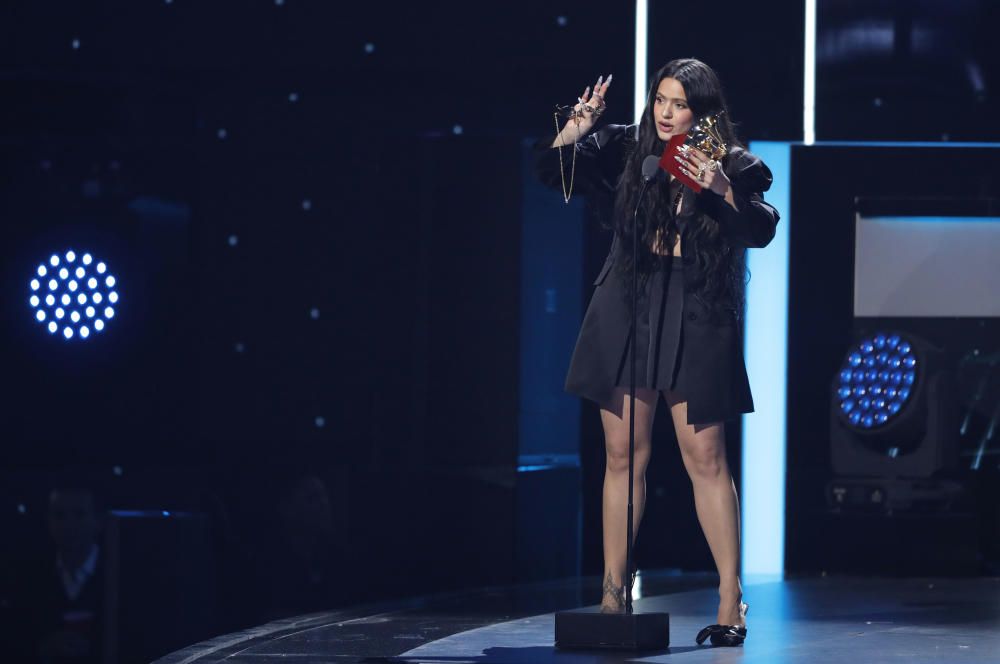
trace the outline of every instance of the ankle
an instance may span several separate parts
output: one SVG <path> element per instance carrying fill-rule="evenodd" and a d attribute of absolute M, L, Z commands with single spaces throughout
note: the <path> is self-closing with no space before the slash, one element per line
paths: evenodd
<path fill-rule="evenodd" d="M 602 585 L 602 605 L 614 604 L 620 606 L 624 606 L 625 588 L 624 584 L 614 579 L 610 571 L 607 572 Z"/>
<path fill-rule="evenodd" d="M 719 588 L 719 595 L 721 599 L 733 599 L 731 598 L 741 599 L 743 594 L 740 581 L 737 579 L 733 581 L 720 583 Z"/>

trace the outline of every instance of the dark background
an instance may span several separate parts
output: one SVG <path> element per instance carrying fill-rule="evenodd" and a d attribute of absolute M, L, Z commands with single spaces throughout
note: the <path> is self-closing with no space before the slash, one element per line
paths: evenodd
<path fill-rule="evenodd" d="M 601 74 L 615 74 L 606 121 L 632 122 L 633 3 L 408 3 L 111 1 L 101 2 L 11 2 L 0 8 L 0 217 L 4 221 L 2 354 L 4 391 L 0 454 L 0 566 L 9 569 L 45 551 L 44 500 L 50 487 L 69 482 L 92 485 L 109 508 L 184 510 L 209 515 L 220 560 L 252 558 L 270 538 L 276 501 L 301 477 L 318 476 L 326 487 L 342 549 L 342 581 L 330 605 L 532 578 L 511 542 L 549 548 L 519 500 L 519 375 L 521 307 L 524 141 L 553 131 L 552 105 L 569 103 Z M 817 133 L 819 140 L 994 141 L 1000 138 L 991 2 L 819 2 Z M 932 176 L 933 162 L 846 151 L 831 154 L 795 149 L 789 356 L 789 543 L 818 501 L 807 478 L 823 478 L 828 469 L 827 422 L 826 384 L 850 334 L 848 266 L 850 217 L 831 218 L 860 192 L 908 193 L 931 187 L 970 197 L 996 197 L 997 173 L 988 158 L 965 176 Z M 648 72 L 675 57 L 698 56 L 718 70 L 743 140 L 802 140 L 803 2 L 722 3 L 708 16 L 701 6 L 651 2 Z M 106 260 L 120 281 L 121 313 L 105 333 L 80 344 L 49 337 L 29 315 L 26 284 L 39 261 L 70 247 Z M 665 408 L 660 409 L 639 562 L 645 566 L 712 569 Z M 600 572 L 599 489 L 604 460 L 598 411 L 585 403 L 579 417 L 579 469 L 567 486 L 581 487 L 582 527 L 577 559 L 558 570 Z M 254 624 L 270 614 L 255 601 L 255 574 L 246 570 L 225 582 L 219 630 Z M 589 207 L 573 206 L 582 250 L 573 279 L 582 303 L 609 241 Z M 788 571 L 813 573 L 830 567 L 813 549 L 789 546 Z M 739 469 L 739 427 L 728 430 L 731 467 Z M 557 383 L 571 347 L 551 348 Z M 958 173 L 969 163 L 959 150 L 948 152 L 946 168 Z"/>

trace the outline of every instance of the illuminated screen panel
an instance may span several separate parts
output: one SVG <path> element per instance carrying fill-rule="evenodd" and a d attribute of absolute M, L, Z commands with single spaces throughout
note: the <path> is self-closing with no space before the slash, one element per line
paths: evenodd
<path fill-rule="evenodd" d="M 854 286 L 854 315 L 861 317 L 1000 317 L 1000 217 L 962 217 L 860 216 L 856 220 Z"/>

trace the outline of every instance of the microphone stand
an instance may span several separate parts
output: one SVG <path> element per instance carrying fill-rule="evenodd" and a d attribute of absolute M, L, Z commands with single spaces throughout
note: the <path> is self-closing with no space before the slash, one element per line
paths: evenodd
<path fill-rule="evenodd" d="M 643 182 L 633 216 L 632 269 L 632 301 L 630 347 L 629 453 L 626 560 L 625 605 L 623 613 L 605 613 L 591 609 L 560 611 L 555 614 L 555 647 L 562 649 L 622 649 L 635 651 L 650 650 L 666 650 L 669 646 L 669 613 L 661 611 L 633 613 L 631 575 L 634 503 L 635 399 L 636 379 L 636 336 L 638 295 L 638 215 L 642 200 L 652 182 L 666 173 L 658 167 L 659 157 L 650 154 L 643 163 Z"/>
<path fill-rule="evenodd" d="M 625 575 L 628 581 L 623 580 L 625 587 L 625 610 L 627 614 L 633 614 L 632 599 L 632 546 L 633 538 L 634 490 L 633 486 L 634 474 L 636 368 L 636 346 L 638 271 L 638 215 L 645 193 L 655 176 L 644 174 L 642 186 L 634 209 L 632 228 L 632 263 L 631 321 L 629 346 L 630 350 L 630 363 L 629 430 L 628 492 L 627 505 L 627 523 L 626 566 Z"/>

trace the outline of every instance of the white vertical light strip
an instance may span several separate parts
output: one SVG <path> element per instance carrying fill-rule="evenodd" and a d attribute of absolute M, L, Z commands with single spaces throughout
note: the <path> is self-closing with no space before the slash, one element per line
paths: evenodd
<path fill-rule="evenodd" d="M 805 50 L 804 57 L 803 142 L 807 145 L 815 144 L 815 94 L 816 72 L 816 20 L 817 0 L 805 0 Z"/>
<path fill-rule="evenodd" d="M 751 143 L 750 150 L 768 164 L 773 174 L 773 182 L 765 198 L 781 215 L 774 238 L 766 248 L 748 250 L 747 267 L 751 276 L 746 292 L 746 313 L 744 337 L 744 353 L 756 411 L 742 417 L 741 556 L 743 577 L 749 582 L 782 579 L 784 567 L 784 530 L 785 520 L 787 337 L 789 269 L 790 179 L 791 143 L 762 141 Z"/>
<path fill-rule="evenodd" d="M 637 0 L 636 5 L 635 57 L 634 70 L 634 114 L 635 122 L 639 123 L 645 105 L 647 69 L 648 10 L 648 0 Z"/>

